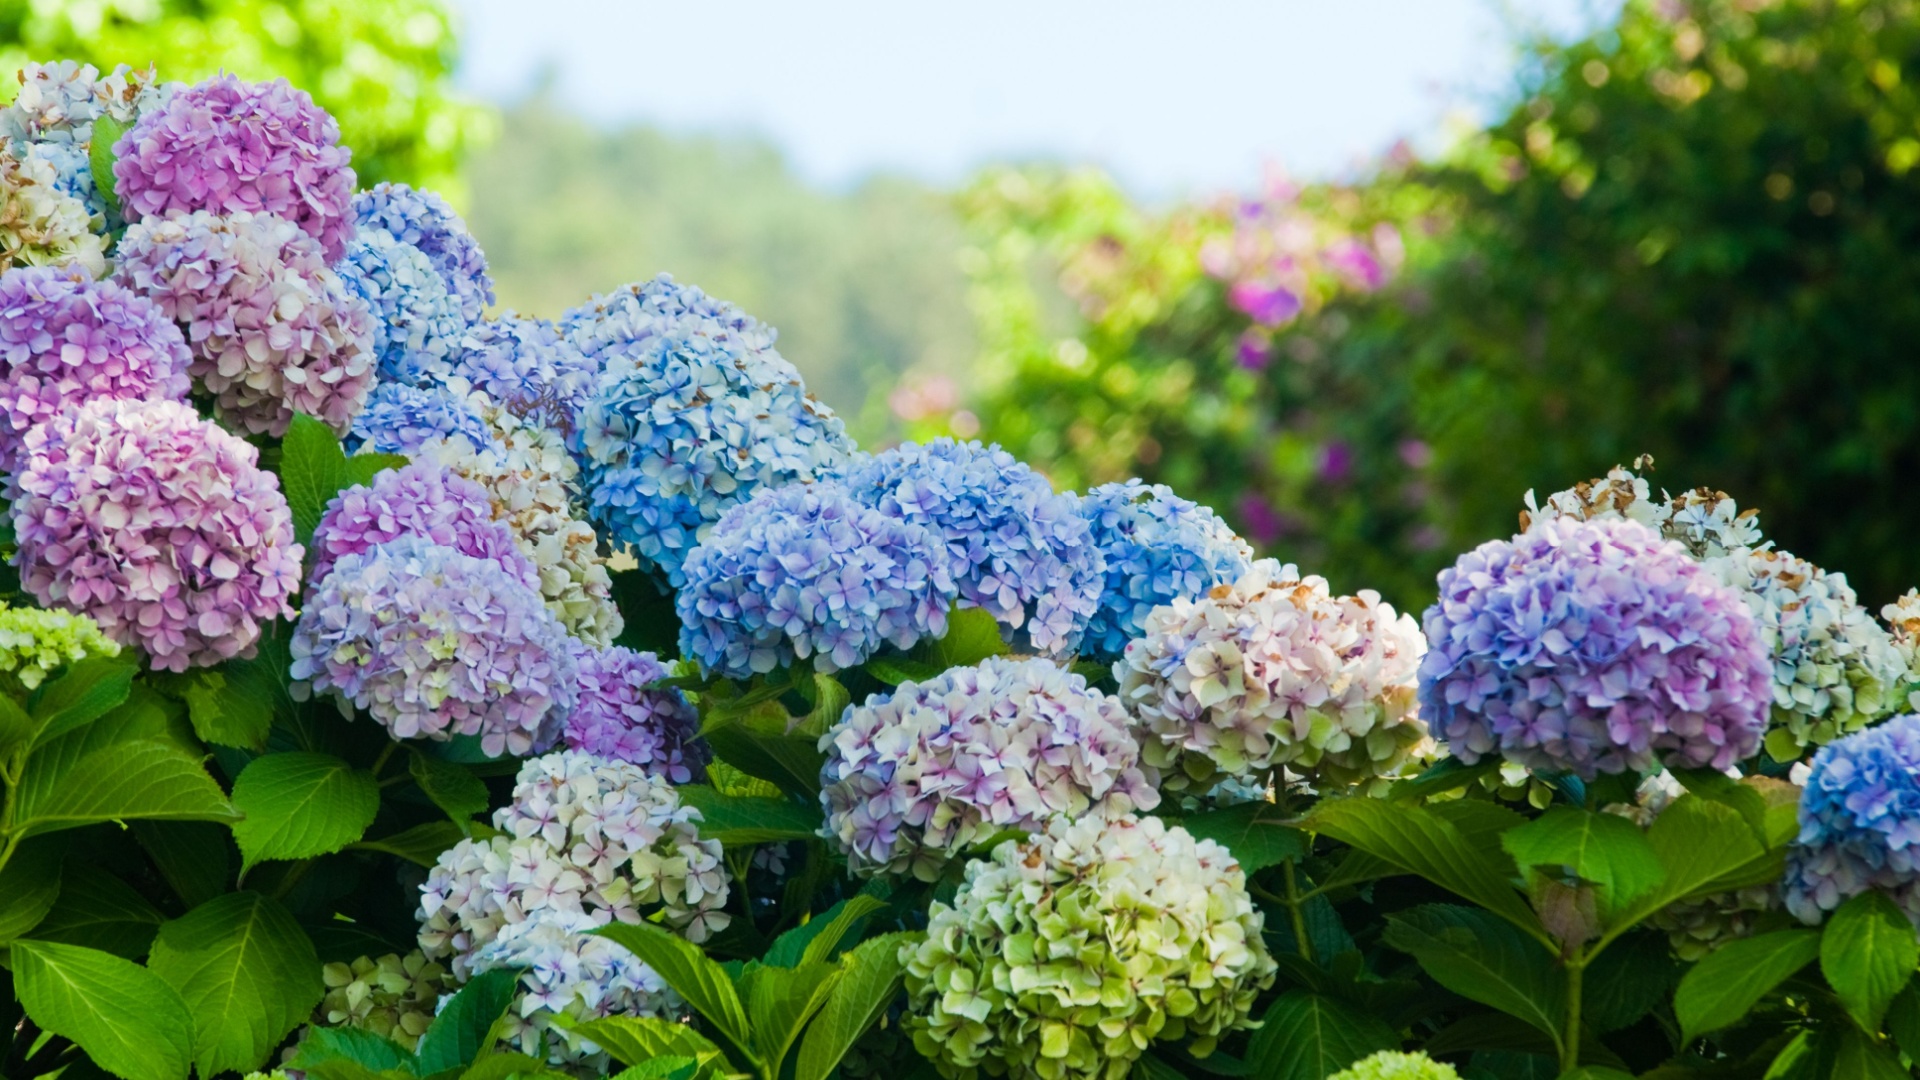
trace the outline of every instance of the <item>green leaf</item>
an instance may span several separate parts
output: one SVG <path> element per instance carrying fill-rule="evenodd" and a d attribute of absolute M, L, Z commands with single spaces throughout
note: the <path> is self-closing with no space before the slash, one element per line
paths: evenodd
<path fill-rule="evenodd" d="M 1767 853 L 1738 809 L 1690 793 L 1670 803 L 1645 834 L 1662 866 L 1661 884 L 1615 914 L 1614 925 L 1631 925 L 1675 902 L 1737 887 L 1733 882 L 1742 874 L 1779 856 Z M 1768 881 L 1778 877 L 1778 869 L 1768 869 Z"/>
<path fill-rule="evenodd" d="M 70 664 L 61 677 L 42 687 L 34 697 L 30 712 L 37 726 L 35 745 L 40 745 L 96 720 L 126 700 L 131 689 L 134 666 L 122 660 L 88 657 Z"/>
<path fill-rule="evenodd" d="M 365 451 L 349 456 L 346 460 L 347 482 L 344 486 L 370 486 L 376 476 L 382 472 L 406 467 L 411 459 L 403 455 Z"/>
<path fill-rule="evenodd" d="M 20 939 L 10 949 L 15 991 L 33 1022 L 78 1044 L 98 1066 L 124 1080 L 185 1080 L 193 1060 L 193 1019 L 178 993 L 155 973 L 107 952 L 73 945 Z"/>
<path fill-rule="evenodd" d="M 421 866 L 432 868 L 441 854 L 469 837 L 468 831 L 450 821 L 430 821 L 390 836 L 371 840 L 362 840 L 349 845 L 348 850 L 374 851 L 394 855 Z"/>
<path fill-rule="evenodd" d="M 831 960 L 837 956 L 840 943 L 850 932 L 857 937 L 858 930 L 872 914 L 887 907 L 884 901 L 863 893 L 839 902 L 802 925 L 784 933 L 769 947 L 761 959 L 761 963 L 774 967 L 791 968 L 805 963 Z"/>
<path fill-rule="evenodd" d="M 555 1023 L 603 1048 L 620 1061 L 636 1066 L 658 1057 L 673 1056 L 692 1057 L 704 1063 L 722 1056 L 720 1049 L 689 1025 L 651 1017 L 616 1016 L 582 1022 L 555 1018 Z"/>
<path fill-rule="evenodd" d="M 1283 994 L 1266 1011 L 1248 1046 L 1247 1060 L 1255 1066 L 1253 1076 L 1260 1080 L 1321 1080 L 1376 1052 L 1399 1049 L 1399 1041 L 1393 1030 L 1377 1018 L 1334 999 L 1296 989 Z"/>
<path fill-rule="evenodd" d="M 683 803 L 698 810 L 701 816 L 700 835 L 702 839 L 717 839 L 726 847 L 747 846 L 780 841 L 813 839 L 819 835 L 824 819 L 818 802 L 802 803 L 786 798 L 728 795 L 704 785 L 686 785 L 676 789 Z"/>
<path fill-rule="evenodd" d="M 144 739 L 103 746 L 61 769 L 47 754 L 30 757 L 19 789 L 14 828 L 24 835 L 35 835 L 106 821 L 139 819 L 231 821 L 236 815 L 217 785 L 197 761 L 166 741 Z M 85 733 L 73 732 L 68 740 Z"/>
<path fill-rule="evenodd" d="M 1838 1032 L 1831 1077 L 1849 1080 L 1911 1080 L 1912 1073 L 1902 1065 L 1894 1052 L 1861 1031 L 1849 1029 Z"/>
<path fill-rule="evenodd" d="M 754 1050 L 760 1061 L 772 1065 L 784 1062 L 788 1051 L 798 1039 L 802 1030 L 825 1003 L 828 995 L 843 976 L 844 970 L 837 964 L 821 961 L 809 961 L 792 968 L 750 964 L 736 985 L 745 1002 Z"/>
<path fill-rule="evenodd" d="M 1847 901 L 1832 915 L 1821 936 L 1819 953 L 1822 972 L 1850 1015 L 1866 1033 L 1877 1032 L 1890 1001 L 1909 983 L 1920 961 L 1920 943 L 1913 926 L 1892 899 L 1877 891 L 1865 892 Z"/>
<path fill-rule="evenodd" d="M 801 688 L 810 704 L 810 712 L 796 727 L 796 731 L 818 738 L 829 730 L 840 720 L 852 699 L 845 686 L 831 675 L 815 673 L 810 681 L 801 683 Z"/>
<path fill-rule="evenodd" d="M 339 1080 L 360 1080 L 361 1076 L 398 1070 L 412 1072 L 412 1055 L 392 1039 L 369 1030 L 350 1027 L 332 1027 L 315 1024 L 308 1028 L 295 1053 L 285 1066 L 325 1078 L 337 1073 L 327 1067 L 344 1061 L 365 1071 L 341 1076 Z"/>
<path fill-rule="evenodd" d="M 33 721 L 10 696 L 0 693 L 0 760 L 4 760 L 18 747 L 28 742 L 35 735 L 35 726 Z"/>
<path fill-rule="evenodd" d="M 591 932 L 609 939 L 626 948 L 649 966 L 724 1037 L 742 1049 L 751 1045 L 746 1014 L 742 1003 L 724 969 L 717 963 L 707 958 L 699 947 L 657 926 L 615 922 Z"/>
<path fill-rule="evenodd" d="M 1418 875 L 1483 907 L 1531 933 L 1545 936 L 1539 920 L 1514 891 L 1498 863 L 1485 852 L 1486 839 L 1475 845 L 1459 827 L 1425 808 L 1362 797 L 1331 800 L 1321 803 L 1308 818 L 1305 829 L 1340 840 L 1407 873 Z"/>
<path fill-rule="evenodd" d="M 1415 801 L 1462 788 L 1498 770 L 1501 759 L 1489 756 L 1472 765 L 1468 765 L 1449 755 L 1415 776 L 1396 781 L 1389 790 L 1388 797 L 1396 801 Z"/>
<path fill-rule="evenodd" d="M 1884 1020 L 1885 1028 L 1910 1059 L 1920 1052 L 1920 991 L 1916 991 L 1915 983 L 1910 982 L 1891 1002 Z"/>
<path fill-rule="evenodd" d="M 1674 1010 L 1682 1029 L 1682 1044 L 1740 1021 L 1766 995 L 1817 957 L 1822 947 L 1818 930 L 1782 930 L 1726 943 L 1694 965 L 1681 980 L 1674 997 Z"/>
<path fill-rule="evenodd" d="M 423 793 L 453 821 L 464 827 L 474 818 L 484 814 L 488 808 L 489 796 L 484 783 L 469 770 L 460 765 L 430 756 L 416 749 L 410 753 L 409 773 Z"/>
<path fill-rule="evenodd" d="M 458 1080 L 576 1080 L 571 1074 L 556 1071 L 544 1062 L 517 1052 L 499 1051 L 480 1055 L 472 1065 L 457 1073 Z M 450 1080 L 456 1075 L 451 1069 L 441 1073 L 428 1075 Z"/>
<path fill-rule="evenodd" d="M 676 654 L 680 623 L 671 593 L 663 592 L 647 573 L 637 570 L 610 573 L 613 599 L 625 625 L 614 643 L 634 650 L 656 652 L 663 660 Z"/>
<path fill-rule="evenodd" d="M 243 872 L 268 859 L 292 860 L 332 853 L 361 838 L 379 810 L 379 786 L 371 775 L 329 755 L 301 752 L 269 754 L 255 759 L 235 778 L 233 805 L 246 815 L 233 830 L 243 856 Z"/>
<path fill-rule="evenodd" d="M 234 847 L 229 828 L 211 823 L 197 822 L 142 821 L 132 824 L 133 833 L 175 893 L 186 906 L 193 907 L 227 891 L 233 882 L 233 861 Z"/>
<path fill-rule="evenodd" d="M 89 151 L 89 166 L 95 189 L 109 213 L 117 215 L 121 212 L 121 203 L 117 195 L 116 180 L 113 170 L 115 161 L 114 146 L 126 132 L 126 126 L 109 115 L 103 114 L 94 120 Z"/>
<path fill-rule="evenodd" d="M 312 417 L 295 412 L 283 441 L 279 469 L 281 485 L 293 516 L 297 538 L 304 545 L 310 545 L 314 531 L 329 501 L 352 481 L 345 454 L 334 432 L 324 423 Z"/>
<path fill-rule="evenodd" d="M 958 602 L 949 609 L 947 619 L 948 629 L 944 636 L 915 650 L 914 656 L 940 671 L 955 667 L 976 665 L 990 657 L 1006 655 L 1010 652 L 995 618 L 985 610 L 975 607 L 963 607 Z"/>
<path fill-rule="evenodd" d="M 299 704 L 293 700 L 290 679 L 292 625 L 284 619 L 265 624 L 252 657 L 231 659 L 201 673 L 201 679 L 190 685 L 184 695 L 196 733 L 206 742 L 255 750 L 263 750 L 274 723 L 289 724 L 299 715 Z"/>
<path fill-rule="evenodd" d="M 1527 1022 L 1558 1040 L 1565 1022 L 1565 984 L 1551 954 L 1543 946 L 1483 911 L 1450 905 L 1426 905 L 1388 916 L 1384 941 L 1391 947 L 1413 955 L 1427 973 L 1443 987 Z"/>
<path fill-rule="evenodd" d="M 753 726 L 736 718 L 703 731 L 703 735 L 719 758 L 744 773 L 776 784 L 781 790 L 807 802 L 817 802 L 820 791 L 820 770 L 826 760 L 815 737 L 783 732 L 787 713 L 774 702 L 764 704 L 769 718 L 778 722 L 782 730 L 767 730 L 767 725 Z"/>
<path fill-rule="evenodd" d="M 691 1056 L 675 1055 L 657 1057 L 629 1068 L 615 1075 L 612 1080 L 689 1080 L 700 1067 L 700 1062 Z"/>
<path fill-rule="evenodd" d="M 165 917 L 142 896 L 116 876 L 89 860 L 77 860 L 64 874 L 57 904 L 28 936 L 38 940 L 84 945 L 133 960 L 147 953 Z"/>
<path fill-rule="evenodd" d="M 0 873 L 0 946 L 32 931 L 43 922 L 62 892 L 62 863 L 66 850 L 65 845 L 44 840 L 21 843 Z"/>
<path fill-rule="evenodd" d="M 1252 802 L 1178 819 L 1177 823 L 1197 839 L 1212 839 L 1227 849 L 1247 875 L 1270 866 L 1303 858 L 1308 850 L 1306 835 L 1299 830 L 1282 823 L 1285 815 L 1276 804 L 1265 802 Z"/>
<path fill-rule="evenodd" d="M 1590 1031 L 1605 1033 L 1627 1027 L 1642 1018 L 1671 993 L 1679 972 L 1664 933 L 1641 932 L 1628 935 L 1615 942 L 1589 966 L 1584 976 L 1582 1006 L 1583 1020 Z"/>
<path fill-rule="evenodd" d="M 1634 1074 L 1605 1066 L 1587 1065 L 1562 1074 L 1558 1080 L 1635 1080 Z"/>
<path fill-rule="evenodd" d="M 196 736 L 206 743 L 255 751 L 264 749 L 272 724 L 272 710 L 254 708 L 247 701 L 230 702 L 226 692 L 227 680 L 218 669 L 204 669 L 192 673 L 182 680 L 178 693 L 188 709 L 188 715 Z"/>
<path fill-rule="evenodd" d="M 910 682 L 923 682 L 938 675 L 945 669 L 935 664 L 907 657 L 882 655 L 872 657 L 863 663 L 862 668 L 877 680 L 887 685 L 896 686 Z"/>
<path fill-rule="evenodd" d="M 518 971 L 510 968 L 497 968 L 475 976 L 448 1001 L 421 1037 L 416 1052 L 420 1073 L 424 1075 L 468 1065 L 489 1047 L 491 1033 L 511 1002 L 519 977 Z"/>
<path fill-rule="evenodd" d="M 827 1080 L 857 1040 L 884 1014 L 895 997 L 904 968 L 898 958 L 902 946 L 920 938 L 920 934 L 896 933 L 870 939 L 849 952 L 841 961 L 846 972 L 803 1037 L 793 1080 Z"/>
<path fill-rule="evenodd" d="M 1617 815 L 1557 806 L 1540 817 L 1501 835 L 1502 845 L 1519 867 L 1531 873 L 1541 867 L 1564 868 L 1579 878 L 1598 887 L 1602 913 L 1616 911 L 1659 886 L 1662 866 L 1647 836 L 1631 822 Z"/>
<path fill-rule="evenodd" d="M 244 1073 L 261 1067 L 278 1044 L 311 1013 L 324 994 L 318 958 L 308 937 L 278 900 L 245 891 L 218 897 L 161 926 L 148 966 L 179 993 L 194 1018 L 194 1061 L 202 1077 L 231 1070 Z"/>

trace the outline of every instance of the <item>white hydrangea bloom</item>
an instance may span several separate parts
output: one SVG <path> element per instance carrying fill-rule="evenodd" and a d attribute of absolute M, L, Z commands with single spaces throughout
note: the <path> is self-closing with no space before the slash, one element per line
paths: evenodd
<path fill-rule="evenodd" d="M 1741 511 L 1732 496 L 1703 487 L 1673 495 L 1664 491 L 1655 499 L 1646 480 L 1625 467 L 1615 466 L 1605 477 L 1587 481 L 1548 496 L 1544 509 L 1530 490 L 1524 497 L 1526 509 L 1520 514 L 1520 527 L 1523 532 L 1539 517 L 1566 517 L 1589 520 L 1617 517 L 1637 521 L 1684 545 L 1694 557 L 1705 559 L 1761 545 L 1763 539 L 1755 510 Z M 1651 467 L 1651 458 L 1642 457 L 1635 462 L 1635 468 Z"/>
<path fill-rule="evenodd" d="M 1179 600 L 1153 610 L 1114 668 L 1120 694 L 1141 722 L 1142 762 L 1159 769 L 1168 790 L 1205 789 L 1224 777 L 1259 781 L 1279 765 L 1325 786 L 1373 782 L 1391 776 L 1432 747 L 1417 711 L 1417 673 L 1426 643 L 1415 620 L 1386 604 L 1372 591 L 1336 598 L 1324 579 L 1263 559 L 1237 582 L 1216 587 L 1199 600 Z"/>
<path fill-rule="evenodd" d="M 1904 708 L 1908 711 L 1920 711 L 1920 590 L 1911 590 L 1897 601 L 1882 608 L 1881 616 L 1889 624 L 1892 646 L 1906 668 L 1900 688 L 1890 696 L 1894 709 Z"/>
<path fill-rule="evenodd" d="M 23 158 L 0 153 L 0 271 L 16 266 L 78 265 L 96 279 L 106 271 L 105 239 L 92 231 L 92 216 L 84 201 L 60 190 L 60 175 L 48 157 L 32 153 Z"/>

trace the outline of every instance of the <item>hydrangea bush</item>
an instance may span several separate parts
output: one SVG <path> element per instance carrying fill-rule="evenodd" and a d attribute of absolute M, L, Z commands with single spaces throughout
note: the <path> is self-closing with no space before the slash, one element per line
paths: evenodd
<path fill-rule="evenodd" d="M 1463 1080 L 1903 1076 L 1915 1058 L 1920 906 L 1920 592 L 1893 600 L 1876 623 L 1842 577 L 1769 547 L 1753 510 L 1706 489 L 1655 499 L 1640 467 L 1529 502 L 1520 533 L 1462 554 L 1417 622 L 1366 587 L 1261 560 L 1210 509 L 1136 480 L 1066 492 L 997 446 L 946 441 L 859 450 L 751 314 L 666 276 L 614 289 L 549 322 L 495 311 L 485 255 L 444 200 L 398 185 L 359 192 L 331 120 L 294 88 L 223 76 L 193 86 L 58 63 L 30 67 L 0 123 L 0 468 L 5 470 L 0 607 L 0 1078 L 416 1080 L 757 1080 L 1212 1077 Z M 1235 303 L 1269 330 L 1288 319 L 1278 258 L 1282 236 L 1221 253 Z M 1367 276 L 1375 252 L 1329 247 L 1322 271 Z"/>

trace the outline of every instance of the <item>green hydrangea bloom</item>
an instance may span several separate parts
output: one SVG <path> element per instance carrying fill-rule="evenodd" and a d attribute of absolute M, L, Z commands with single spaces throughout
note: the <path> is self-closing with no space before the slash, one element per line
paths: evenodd
<path fill-rule="evenodd" d="M 1423 1053 L 1405 1053 L 1394 1051 L 1382 1051 L 1356 1062 L 1347 1069 L 1332 1076 L 1328 1080 L 1459 1080 L 1459 1075 L 1452 1066 L 1432 1060 Z"/>
<path fill-rule="evenodd" d="M 0 672 L 10 673 L 28 690 L 38 687 L 51 672 L 70 663 L 90 657 L 115 657 L 122 647 L 104 635 L 92 618 L 67 612 L 26 608 L 0 608 Z"/>
<path fill-rule="evenodd" d="M 902 949 L 910 1006 L 904 1023 L 920 1053 L 955 1080 L 1007 1074 L 1051 1080 L 1120 1080 L 1151 1043 L 1185 1040 L 1194 1056 L 1211 1054 L 1220 1035 L 1246 1025 L 1255 996 L 1272 981 L 1276 966 L 1261 940 L 1263 918 L 1250 902 L 1243 872 L 1226 849 L 1155 818 L 1071 821 L 1057 817 L 1042 835 L 998 845 L 990 860 L 971 863 L 952 905 L 933 903 L 926 940 Z"/>
<path fill-rule="evenodd" d="M 322 968 L 326 994 L 316 1013 L 315 1023 L 355 1027 L 389 1037 L 406 1048 L 413 1049 L 434 1018 L 440 995 L 454 991 L 453 979 L 443 966 L 428 960 L 418 948 L 405 955 L 387 954 L 376 959 L 364 956 L 349 963 L 329 963 Z"/>

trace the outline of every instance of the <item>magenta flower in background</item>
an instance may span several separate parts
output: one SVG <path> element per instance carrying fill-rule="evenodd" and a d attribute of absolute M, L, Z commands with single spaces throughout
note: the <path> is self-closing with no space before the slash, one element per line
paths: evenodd
<path fill-rule="evenodd" d="M 1321 254 L 1326 263 L 1352 287 L 1367 291 L 1377 290 L 1386 280 L 1386 269 L 1368 246 L 1352 238 L 1333 241 Z"/>
<path fill-rule="evenodd" d="M 1229 287 L 1229 298 L 1232 304 L 1259 324 L 1269 327 L 1279 327 L 1291 321 L 1301 312 L 1303 305 L 1299 295 L 1285 286 L 1258 281 L 1240 281 Z"/>
<path fill-rule="evenodd" d="M 1344 441 L 1334 440 L 1321 448 L 1316 465 L 1318 479 L 1323 483 L 1334 485 L 1344 484 L 1351 477 L 1355 456 L 1352 447 Z"/>
<path fill-rule="evenodd" d="M 0 469 L 11 470 L 19 464 L 26 430 L 96 398 L 138 399 L 149 398 L 183 399 L 188 391 L 188 349 L 179 331 L 154 304 L 111 281 L 96 282 L 75 268 L 22 267 L 0 276 Z"/>
<path fill-rule="evenodd" d="M 305 93 L 282 79 L 252 84 L 225 73 L 175 92 L 164 105 L 143 115 L 114 146 L 116 191 L 130 222 L 171 212 L 272 213 L 292 222 L 319 242 L 327 263 L 339 260 L 355 227 L 351 203 L 356 182 L 347 147 L 340 146 L 338 124 Z"/>
<path fill-rule="evenodd" d="M 303 547 L 295 541 L 291 513 L 274 475 L 258 468 L 256 448 L 176 402 L 96 399 L 27 432 L 24 463 L 9 484 L 22 584 L 40 603 L 89 615 L 115 640 L 144 648 L 156 669 L 181 671 L 252 653 L 263 622 L 293 614 L 287 600 L 298 586 Z"/>
<path fill-rule="evenodd" d="M 1286 520 L 1267 498 L 1257 492 L 1251 492 L 1241 497 L 1237 508 L 1239 519 L 1243 522 L 1248 536 L 1256 543 L 1263 547 L 1270 546 L 1285 533 L 1287 526 Z"/>
<path fill-rule="evenodd" d="M 1261 330 L 1251 329 L 1238 338 L 1235 348 L 1235 358 L 1239 366 L 1246 370 L 1255 371 L 1263 370 L 1270 363 L 1273 353 L 1271 338 Z"/>

